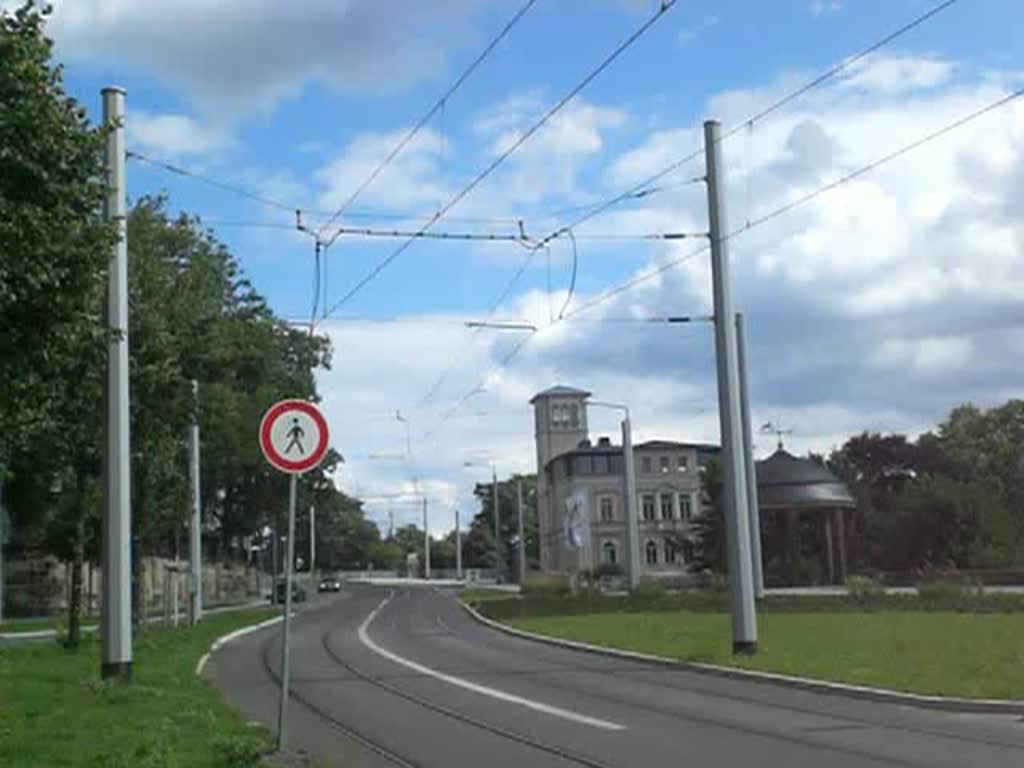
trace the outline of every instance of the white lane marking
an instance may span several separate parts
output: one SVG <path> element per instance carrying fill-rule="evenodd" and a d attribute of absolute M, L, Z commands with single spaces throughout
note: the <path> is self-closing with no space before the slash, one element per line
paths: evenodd
<path fill-rule="evenodd" d="M 420 673 L 479 694 L 524 707 L 541 713 L 558 717 L 600 729 L 615 731 L 625 730 L 626 726 L 539 702 L 444 673 L 398 655 L 380 646 L 369 637 L 368 628 L 391 599 L 388 595 L 367 617 L 358 628 L 358 636 L 363 645 L 375 653 L 395 663 Z"/>

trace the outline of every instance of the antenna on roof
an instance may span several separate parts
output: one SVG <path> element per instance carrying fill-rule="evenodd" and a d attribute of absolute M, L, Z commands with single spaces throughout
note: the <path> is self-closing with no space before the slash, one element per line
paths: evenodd
<path fill-rule="evenodd" d="M 793 429 L 784 429 L 779 423 L 770 421 L 765 423 L 760 428 L 758 432 L 776 434 L 778 449 L 782 450 L 784 449 L 783 440 L 783 435 L 793 434 Z"/>

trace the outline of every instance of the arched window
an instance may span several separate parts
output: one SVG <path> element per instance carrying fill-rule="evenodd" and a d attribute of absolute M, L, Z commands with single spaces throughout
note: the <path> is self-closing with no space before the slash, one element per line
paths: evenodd
<path fill-rule="evenodd" d="M 657 565 L 658 561 L 658 549 L 656 543 L 653 541 L 647 541 L 645 548 L 646 563 L 649 565 Z"/>
<path fill-rule="evenodd" d="M 615 544 L 610 541 L 606 541 L 603 545 L 603 561 L 608 564 L 617 564 L 617 549 Z"/>
<path fill-rule="evenodd" d="M 671 539 L 666 539 L 664 544 L 665 556 L 665 563 L 670 564 L 674 564 L 676 561 L 676 554 L 677 550 L 675 545 Z"/>

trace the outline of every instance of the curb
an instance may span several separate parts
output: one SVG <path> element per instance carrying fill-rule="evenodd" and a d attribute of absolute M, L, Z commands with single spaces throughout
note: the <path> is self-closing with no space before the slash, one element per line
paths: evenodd
<path fill-rule="evenodd" d="M 195 670 L 195 675 L 201 676 L 205 667 L 211 655 L 219 650 L 225 645 L 237 639 L 274 625 L 282 621 L 283 617 L 277 616 L 272 618 L 248 627 L 244 627 L 221 636 L 215 639 L 211 645 L 209 651 L 202 656 L 198 661 Z"/>
<path fill-rule="evenodd" d="M 512 627 L 484 616 L 468 604 L 458 601 L 474 620 L 494 630 L 531 641 L 590 653 L 719 677 L 772 685 L 816 693 L 884 703 L 908 705 L 924 709 L 964 713 L 1024 715 L 1024 700 L 978 699 L 925 695 L 880 688 L 842 683 L 700 663 L 594 645 L 587 643 L 545 636 Z"/>

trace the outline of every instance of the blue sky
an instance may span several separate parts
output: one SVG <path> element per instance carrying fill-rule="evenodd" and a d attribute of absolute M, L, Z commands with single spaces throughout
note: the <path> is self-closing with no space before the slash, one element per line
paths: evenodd
<path fill-rule="evenodd" d="M 736 294 L 749 319 L 755 420 L 786 421 L 795 450 L 823 450 L 864 429 L 919 431 L 965 399 L 990 404 L 1020 393 L 1020 376 L 1009 363 L 1021 350 L 1024 220 L 1019 201 L 1024 115 L 1018 102 L 736 240 Z M 58 6 L 51 27 L 71 92 L 99 117 L 99 88 L 113 82 L 128 88 L 128 141 L 135 150 L 311 211 L 333 210 L 520 7 L 520 1 L 300 0 L 287 8 L 271 0 L 110 2 L 78 0 Z M 337 444 L 352 458 L 339 479 L 350 491 L 387 494 L 410 488 L 408 467 L 368 460 L 369 453 L 401 450 L 404 437 L 393 411 L 400 407 L 412 423 L 417 476 L 443 509 L 473 507 L 466 494 L 476 476 L 461 469 L 464 458 L 488 449 L 505 471 L 532 471 L 529 394 L 560 379 L 633 404 L 641 438 L 717 439 L 709 331 L 594 322 L 601 317 L 707 311 L 707 259 L 696 257 L 530 342 L 507 368 L 490 372 L 518 339 L 507 334 L 470 334 L 460 324 L 487 311 L 527 255 L 515 244 L 418 242 L 325 324 L 337 349 L 335 370 L 320 379 Z M 612 196 L 699 146 L 699 123 L 713 116 L 729 127 L 939 3 L 928 0 L 678 1 L 636 44 L 437 226 L 438 231 L 516 232 L 518 218 L 535 238 L 568 221 L 549 213 Z M 1024 7 L 1013 0 L 962 0 L 828 83 L 725 143 L 731 219 L 743 223 L 1021 87 L 1024 64 L 1017 33 L 1024 27 Z M 490 57 L 350 211 L 347 226 L 409 227 L 422 220 L 384 218 L 381 211 L 419 217 L 433 212 L 657 9 L 657 0 L 538 0 Z M 134 162 L 130 166 L 130 195 L 168 193 L 170 208 L 200 215 L 231 248 L 277 311 L 288 318 L 308 316 L 312 299 L 312 242 L 289 229 L 294 217 Z M 705 229 L 704 187 L 681 183 L 704 172 L 700 158 L 666 179 L 673 189 L 621 207 L 580 227 L 576 304 L 693 246 L 588 237 Z M 564 302 L 571 269 L 570 244 L 562 238 L 537 257 L 497 314 L 545 324 Z M 328 251 L 328 305 L 400 242 L 342 238 Z M 458 361 L 431 399 L 423 400 L 453 358 Z M 595 415 L 597 428 L 611 433 L 614 417 Z M 481 381 L 484 391 L 452 410 Z"/>

